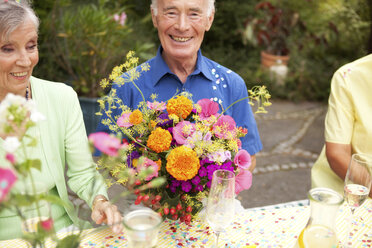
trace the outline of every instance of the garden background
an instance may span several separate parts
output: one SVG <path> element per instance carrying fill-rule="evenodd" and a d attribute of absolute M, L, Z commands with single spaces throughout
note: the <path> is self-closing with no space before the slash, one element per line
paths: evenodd
<path fill-rule="evenodd" d="M 206 35 L 201 49 L 204 55 L 235 71 L 243 77 L 248 87 L 261 83 L 268 86 L 274 98 L 281 98 L 295 100 L 325 101 L 328 97 L 331 76 L 338 67 L 368 53 L 371 46 L 370 38 L 371 28 L 371 0 L 272 0 L 273 5 L 283 13 L 281 34 L 285 37 L 290 54 L 288 75 L 283 85 L 277 85 L 266 70 L 260 67 L 260 48 L 244 41 L 245 24 L 263 14 L 255 8 L 259 0 L 216 0 L 216 12 L 213 26 Z M 124 61 L 125 54 L 130 50 L 135 50 L 141 62 L 155 55 L 159 43 L 156 31 L 152 26 L 149 6 L 151 0 L 100 0 L 94 1 L 74 0 L 36 0 L 34 6 L 41 20 L 40 35 L 40 63 L 35 69 L 34 75 L 46 79 L 71 83 L 81 96 L 93 97 L 102 94 L 98 84 L 101 78 L 107 77 L 113 66 Z M 127 17 L 123 26 L 113 20 L 113 14 L 126 13 Z M 297 24 L 290 26 L 283 20 L 294 15 Z"/>
<path fill-rule="evenodd" d="M 242 192 L 239 196 L 244 207 L 255 207 L 297 200 L 305 199 L 310 186 L 310 178 L 311 168 L 323 146 L 324 117 L 326 110 L 331 78 L 336 69 L 342 65 L 372 52 L 371 20 L 372 0 L 269 0 L 274 7 L 269 14 L 257 8 L 269 1 L 247 0 L 216 0 L 216 11 L 214 23 L 210 31 L 206 33 L 202 48 L 204 55 L 233 70 L 242 76 L 249 88 L 258 84 L 266 84 L 272 95 L 274 104 L 268 110 L 269 114 L 256 116 L 264 150 L 257 155 L 257 166 L 254 172 L 253 185 L 250 190 Z M 130 50 L 135 50 L 142 63 L 155 55 L 159 44 L 156 31 L 152 25 L 150 11 L 150 0 L 99 0 L 95 1 L 77 0 L 34 0 L 34 6 L 41 20 L 39 44 L 40 54 L 40 61 L 34 72 L 35 76 L 72 85 L 78 93 L 81 99 L 92 99 L 93 104 L 98 97 L 106 93 L 99 88 L 99 80 L 107 77 L 113 66 L 124 62 L 126 53 Z M 247 27 L 261 19 L 265 25 L 263 29 L 279 40 L 289 52 L 288 74 L 283 83 L 278 83 L 267 68 L 261 67 L 260 56 L 261 50 L 278 43 L 258 45 L 253 42 L 257 35 L 249 34 Z M 275 12 L 275 28 L 266 26 L 271 20 Z M 83 109 L 85 119 L 94 116 L 95 110 L 89 113 Z M 121 188 L 108 192 L 114 195 Z M 96 124 L 90 125 L 93 132 Z M 117 13 L 117 22 L 113 17 Z"/>

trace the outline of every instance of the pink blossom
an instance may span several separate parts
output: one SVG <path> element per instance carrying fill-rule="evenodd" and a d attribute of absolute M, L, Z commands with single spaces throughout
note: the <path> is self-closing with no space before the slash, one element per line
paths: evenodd
<path fill-rule="evenodd" d="M 129 115 L 130 117 L 131 113 L 126 113 L 122 114 L 122 116 L 118 118 L 117 123 L 118 126 L 121 127 L 129 128 L 130 127 L 134 125 L 132 124 L 131 124 L 129 120 Z"/>
<path fill-rule="evenodd" d="M 235 194 L 237 195 L 242 191 L 250 188 L 252 184 L 252 174 L 250 171 L 246 170 L 241 170 L 237 176 L 235 178 Z"/>
<path fill-rule="evenodd" d="M 159 167 L 157 163 L 152 160 L 145 157 L 144 158 L 142 163 L 138 165 L 138 170 L 140 171 L 146 168 L 151 166 L 153 169 L 154 170 L 152 174 L 148 175 L 145 180 L 148 181 L 149 181 L 153 178 L 158 176 Z"/>
<path fill-rule="evenodd" d="M 119 139 L 104 132 L 96 132 L 98 133 L 93 133 L 89 135 L 89 139 L 94 145 L 98 150 L 110 156 L 118 156 L 118 150 L 122 147 L 121 143 Z"/>
<path fill-rule="evenodd" d="M 14 173 L 11 169 L 0 168 L 0 203 L 5 199 L 8 193 L 17 179 L 16 175 Z"/>
<path fill-rule="evenodd" d="M 114 20 L 120 24 L 122 26 L 126 25 L 125 24 L 125 22 L 127 18 L 127 16 L 125 12 L 122 12 L 120 16 L 118 14 L 114 14 Z"/>
<path fill-rule="evenodd" d="M 231 116 L 226 115 L 222 115 L 224 116 L 219 117 L 217 121 L 213 126 L 213 130 L 215 134 L 218 138 L 231 139 L 235 136 L 236 132 L 236 124 L 234 120 Z"/>
<path fill-rule="evenodd" d="M 248 169 L 250 167 L 251 163 L 251 159 L 250 155 L 246 150 L 242 149 L 236 154 L 234 160 L 234 164 L 235 164 L 242 169 Z"/>
<path fill-rule="evenodd" d="M 216 115 L 219 109 L 218 103 L 215 102 L 210 100 L 211 99 L 202 99 L 197 102 L 197 103 L 201 108 L 201 112 L 199 115 L 201 120 L 204 120 L 209 118 L 210 116 L 215 115 Z"/>
<path fill-rule="evenodd" d="M 177 143 L 182 145 L 186 143 L 187 139 L 188 138 L 192 136 L 196 129 L 194 124 L 188 121 L 182 121 L 175 126 L 172 131 L 173 135 L 173 137 L 176 141 Z"/>
<path fill-rule="evenodd" d="M 162 111 L 166 109 L 166 104 L 163 102 L 156 102 L 158 101 L 151 102 L 147 101 L 147 107 L 153 110 L 160 111 Z"/>
<path fill-rule="evenodd" d="M 5 159 L 6 157 L 6 161 L 7 160 L 13 165 L 17 164 L 16 163 L 16 160 L 15 155 L 11 153 L 7 153 Z"/>
<path fill-rule="evenodd" d="M 48 219 L 40 222 L 42 228 L 46 231 L 47 231 L 47 232 L 52 230 L 53 228 L 53 219 L 51 218 Z"/>

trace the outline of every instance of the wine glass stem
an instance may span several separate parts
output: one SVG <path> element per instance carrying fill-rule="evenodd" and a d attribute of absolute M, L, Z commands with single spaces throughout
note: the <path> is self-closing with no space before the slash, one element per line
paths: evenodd
<path fill-rule="evenodd" d="M 216 237 L 215 242 L 215 248 L 218 248 L 218 244 L 220 233 L 221 232 L 215 232 Z"/>

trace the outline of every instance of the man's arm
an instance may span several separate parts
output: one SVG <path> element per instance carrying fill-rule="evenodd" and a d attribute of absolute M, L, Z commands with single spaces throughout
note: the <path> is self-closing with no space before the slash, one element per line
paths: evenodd
<path fill-rule="evenodd" d="M 351 145 L 349 144 L 340 144 L 336 143 L 326 142 L 326 156 L 329 164 L 332 170 L 343 180 L 345 179 L 346 174 L 349 163 L 351 159 Z"/>
<path fill-rule="evenodd" d="M 351 149 L 351 145 L 347 144 L 340 144 L 328 142 L 326 142 L 326 154 L 328 162 L 332 170 L 343 180 L 345 179 L 347 171 L 351 158 L 352 154 Z M 372 197 L 372 191 L 370 191 L 369 197 Z"/>
<path fill-rule="evenodd" d="M 254 168 L 255 170 L 256 164 L 256 159 L 255 155 L 252 155 L 251 158 L 251 164 L 248 170 L 251 172 L 253 172 Z"/>

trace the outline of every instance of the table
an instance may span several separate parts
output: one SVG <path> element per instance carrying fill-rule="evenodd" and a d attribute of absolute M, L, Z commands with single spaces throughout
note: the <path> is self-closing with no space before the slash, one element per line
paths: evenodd
<path fill-rule="evenodd" d="M 310 215 L 310 206 L 296 206 L 285 204 L 285 205 L 266 207 L 262 208 L 248 209 L 236 214 L 234 221 L 229 227 L 226 232 L 221 234 L 220 239 L 220 247 L 261 247 L 272 248 L 277 247 L 290 248 L 294 246 L 300 233 L 305 226 Z M 214 239 L 213 232 L 203 222 L 194 222 L 189 226 L 175 221 L 167 220 L 163 222 L 159 236 L 158 247 L 211 247 Z M 355 247 L 372 247 L 372 199 L 367 200 L 356 213 L 357 218 L 351 225 L 351 235 L 353 242 L 357 242 Z M 81 243 L 81 247 L 127 247 L 125 233 L 118 235 L 114 235 L 108 228 L 103 229 L 92 229 L 84 231 L 85 236 Z M 346 220 L 350 217 L 350 212 L 346 205 L 342 205 L 339 210 L 338 216 L 336 221 L 338 238 L 344 240 L 348 229 L 351 223 Z M 19 239 L 0 242 L 0 247 L 7 247 L 20 248 L 27 247 L 25 242 Z M 67 233 L 60 233 L 59 236 L 62 237 Z M 53 246 L 50 241 L 46 247 Z"/>

